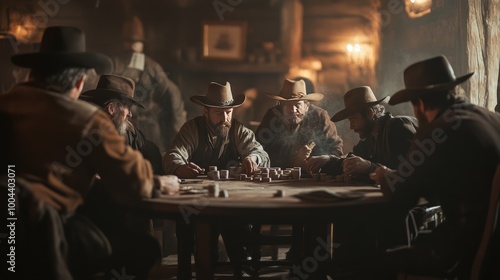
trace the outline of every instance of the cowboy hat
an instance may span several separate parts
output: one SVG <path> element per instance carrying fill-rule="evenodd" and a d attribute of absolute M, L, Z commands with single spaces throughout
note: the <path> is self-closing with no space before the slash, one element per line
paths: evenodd
<path fill-rule="evenodd" d="M 111 59 L 103 54 L 86 52 L 85 35 L 83 31 L 75 27 L 61 26 L 47 27 L 43 35 L 39 52 L 20 54 L 12 56 L 11 60 L 15 65 L 26 68 L 48 68 L 53 67 L 70 68 L 68 67 L 94 68 L 97 73 L 108 73 L 112 71 L 113 67 Z"/>
<path fill-rule="evenodd" d="M 314 101 L 318 101 L 323 99 L 324 95 L 319 93 L 311 93 L 307 94 L 306 87 L 304 80 L 300 80 L 296 81 L 288 79 L 285 79 L 283 86 L 280 91 L 278 95 L 273 94 L 269 93 L 264 93 L 269 97 L 276 100 L 285 101 L 297 101 L 301 100 Z"/>
<path fill-rule="evenodd" d="M 367 108 L 369 108 L 382 102 L 387 98 L 387 96 L 379 100 L 377 100 L 372 90 L 369 86 L 363 86 L 361 87 L 353 88 L 345 93 L 344 98 L 344 102 L 345 108 L 334 115 L 331 119 L 334 122 L 340 121 L 345 119 L 355 113 Z"/>
<path fill-rule="evenodd" d="M 404 72 L 404 82 L 406 88 L 395 93 L 390 99 L 389 104 L 393 105 L 409 101 L 424 95 L 435 92 L 449 90 L 453 88 L 457 85 L 466 81 L 475 73 L 473 72 L 460 77 L 456 78 L 452 67 L 446 57 L 441 55 L 436 57 L 421 61 L 413 64 L 406 68 Z"/>
<path fill-rule="evenodd" d="M 230 108 L 237 107 L 243 104 L 246 98 L 244 94 L 238 94 L 234 99 L 231 90 L 230 83 L 228 82 L 224 85 L 219 84 L 214 82 L 211 82 L 208 88 L 206 95 L 204 96 L 197 95 L 190 97 L 190 100 L 195 103 L 203 106 L 217 108 Z"/>
<path fill-rule="evenodd" d="M 96 89 L 90 90 L 84 93 L 80 97 L 80 99 L 93 103 L 103 108 L 107 102 L 114 99 L 117 99 L 123 102 L 129 102 L 142 108 L 145 108 L 141 103 L 134 99 L 134 95 L 135 85 L 134 81 L 129 78 L 120 76 L 110 75 L 102 75 L 100 78 Z"/>

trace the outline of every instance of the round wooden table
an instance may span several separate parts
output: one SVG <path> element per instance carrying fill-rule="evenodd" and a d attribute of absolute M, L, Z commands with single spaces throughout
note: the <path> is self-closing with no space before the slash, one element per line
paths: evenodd
<path fill-rule="evenodd" d="M 312 238 L 303 263 L 302 271 L 309 275 L 308 279 L 325 279 L 325 269 L 321 268 L 326 262 L 318 249 L 322 247 L 321 241 L 327 239 L 329 224 L 339 219 L 356 219 L 356 217 L 365 217 L 370 213 L 375 215 L 383 206 L 385 201 L 379 188 L 373 185 L 363 184 L 343 184 L 331 182 L 321 182 L 310 179 L 301 179 L 297 180 L 278 180 L 271 182 L 238 181 L 232 180 L 219 181 L 201 180 L 185 180 L 181 186 L 183 190 L 177 195 L 146 199 L 142 203 L 143 209 L 153 216 L 177 220 L 178 235 L 183 234 L 182 228 L 193 226 L 195 233 L 196 251 L 195 258 L 197 279 L 213 279 L 213 270 L 210 251 L 212 250 L 209 240 L 211 227 L 218 224 L 230 222 L 265 224 L 304 224 L 306 228 L 310 228 L 318 234 Z M 186 240 L 178 239 L 178 265 L 179 272 L 178 279 L 191 279 L 190 265 L 191 261 L 191 252 L 182 249 Z M 362 196 L 355 199 L 341 199 L 327 200 L 319 198 L 314 200 L 300 199 L 294 195 L 321 190 L 337 193 L 346 196 Z M 209 189 L 217 189 L 228 197 L 212 197 L 209 193 Z M 318 264 L 316 268 L 312 270 L 314 261 Z"/>

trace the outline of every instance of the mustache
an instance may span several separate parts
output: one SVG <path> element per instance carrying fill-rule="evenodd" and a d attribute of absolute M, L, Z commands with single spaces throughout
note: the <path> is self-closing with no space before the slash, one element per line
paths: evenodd
<path fill-rule="evenodd" d="M 231 127 L 231 123 L 229 122 L 224 121 L 226 122 L 222 122 L 218 124 L 217 123 L 217 127 L 221 128 L 225 127 L 229 127 L 227 128 Z"/>
<path fill-rule="evenodd" d="M 305 114 L 298 112 L 294 112 L 292 113 L 291 113 L 287 116 L 302 116 Z"/>
<path fill-rule="evenodd" d="M 302 119 L 304 116 L 304 114 L 300 113 L 292 113 L 288 115 L 285 118 L 289 120 L 293 119 L 298 118 Z"/>

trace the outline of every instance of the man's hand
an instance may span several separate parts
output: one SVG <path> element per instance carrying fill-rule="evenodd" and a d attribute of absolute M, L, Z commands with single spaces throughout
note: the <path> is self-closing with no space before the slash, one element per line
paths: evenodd
<path fill-rule="evenodd" d="M 319 156 L 314 156 L 310 157 L 306 160 L 307 164 L 307 165 L 306 169 L 309 174 L 317 173 L 330 159 L 331 158 L 327 155 L 323 155 Z"/>
<path fill-rule="evenodd" d="M 196 178 L 199 175 L 203 173 L 203 169 L 191 161 L 190 163 L 183 165 L 179 166 L 175 171 L 175 173 L 179 178 L 190 179 Z"/>
<path fill-rule="evenodd" d="M 177 176 L 173 175 L 167 175 L 163 176 L 158 176 L 158 180 L 160 184 L 160 190 L 162 194 L 172 195 L 178 192 L 179 190 L 179 179 Z"/>
<path fill-rule="evenodd" d="M 353 157 L 349 157 L 345 158 L 342 164 L 343 169 L 343 173 L 348 174 L 346 175 L 359 174 L 367 174 L 370 172 L 371 162 L 364 159 L 358 156 L 351 156 Z"/>
<path fill-rule="evenodd" d="M 384 196 L 389 197 L 394 191 L 390 186 L 389 187 L 385 178 L 386 173 L 391 172 L 396 172 L 384 166 L 380 166 L 374 172 L 370 174 L 370 178 L 376 182 L 376 184 L 380 185 L 381 189 L 382 192 Z"/>
<path fill-rule="evenodd" d="M 299 167 L 306 168 L 307 166 L 307 162 L 306 162 L 310 155 L 312 150 L 309 146 L 305 145 L 299 148 L 295 154 L 290 160 L 290 165 L 294 167 Z"/>
<path fill-rule="evenodd" d="M 249 176 L 255 171 L 259 169 L 258 165 L 252 156 L 246 156 L 242 161 L 242 172 L 248 175 Z"/>

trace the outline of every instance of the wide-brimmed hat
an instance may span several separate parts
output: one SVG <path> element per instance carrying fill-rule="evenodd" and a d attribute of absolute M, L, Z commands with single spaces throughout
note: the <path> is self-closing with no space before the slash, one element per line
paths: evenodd
<path fill-rule="evenodd" d="M 307 93 L 305 83 L 303 79 L 296 81 L 288 79 L 285 79 L 284 83 L 278 95 L 273 94 L 269 93 L 264 93 L 269 97 L 276 100 L 285 101 L 297 101 L 301 100 L 314 101 L 318 101 L 323 99 L 324 95 L 320 93 Z"/>
<path fill-rule="evenodd" d="M 409 101 L 424 95 L 435 92 L 444 91 L 454 88 L 455 86 L 468 80 L 475 72 L 456 78 L 452 67 L 446 57 L 441 55 L 436 57 L 421 61 L 413 64 L 406 68 L 404 72 L 404 82 L 406 88 L 395 93 L 390 99 L 389 104 L 393 105 Z"/>
<path fill-rule="evenodd" d="M 11 61 L 16 65 L 27 68 L 54 68 L 69 67 L 94 68 L 97 73 L 110 73 L 114 67 L 112 61 L 108 56 L 98 53 L 94 53 L 86 52 L 86 44 L 84 32 L 78 28 L 65 26 L 53 26 L 46 28 L 41 41 L 39 52 L 20 54 L 12 56 Z"/>
<path fill-rule="evenodd" d="M 381 99 L 377 100 L 372 90 L 369 86 L 364 86 L 360 87 L 354 88 L 345 93 L 344 98 L 344 102 L 345 108 L 334 115 L 331 120 L 335 122 L 343 120 L 356 113 L 364 109 L 369 108 L 382 102 L 389 97 L 386 96 Z"/>
<path fill-rule="evenodd" d="M 107 102 L 111 100 L 115 99 L 119 100 L 123 102 L 129 102 L 134 105 L 144 108 L 144 107 L 141 103 L 134 99 L 135 82 L 129 78 L 120 76 L 112 75 L 102 75 L 99 80 L 96 89 L 90 90 L 83 93 L 80 97 L 80 99 L 93 103 L 103 108 Z"/>
<path fill-rule="evenodd" d="M 191 101 L 197 104 L 208 107 L 221 108 L 230 108 L 237 107 L 243 104 L 246 98 L 244 94 L 238 94 L 234 99 L 231 89 L 229 81 L 224 85 L 219 84 L 215 82 L 211 82 L 208 88 L 206 95 L 204 96 L 197 95 L 190 97 Z"/>

